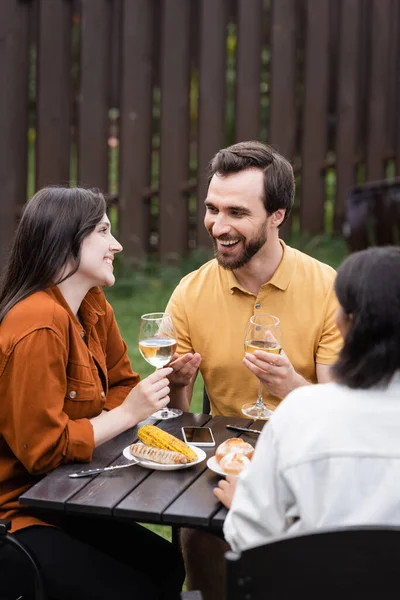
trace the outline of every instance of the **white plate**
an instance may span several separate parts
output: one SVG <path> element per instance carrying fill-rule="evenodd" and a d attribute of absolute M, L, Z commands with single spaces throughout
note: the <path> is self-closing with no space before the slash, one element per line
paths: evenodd
<path fill-rule="evenodd" d="M 137 465 L 148 469 L 159 470 L 176 470 L 185 469 L 193 466 L 203 461 L 206 457 L 206 453 L 200 448 L 194 446 L 190 446 L 196 453 L 198 457 L 197 460 L 183 464 L 163 464 L 141 459 Z M 129 460 L 134 460 L 135 457 L 131 454 L 129 445 L 123 451 L 123 456 Z"/>
<path fill-rule="evenodd" d="M 210 457 L 207 462 L 207 466 L 209 469 L 222 476 L 226 476 L 226 474 L 221 468 L 215 456 L 215 455 L 211 457 Z"/>

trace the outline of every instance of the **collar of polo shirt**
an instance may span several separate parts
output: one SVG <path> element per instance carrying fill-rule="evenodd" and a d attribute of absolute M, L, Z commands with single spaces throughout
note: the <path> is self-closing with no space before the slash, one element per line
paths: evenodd
<path fill-rule="evenodd" d="M 292 277 L 296 259 L 293 249 L 289 247 L 281 240 L 279 240 L 283 250 L 283 254 L 281 262 L 270 280 L 263 285 L 271 285 L 283 291 L 287 289 Z M 240 286 L 232 270 L 226 270 L 226 273 L 229 290 L 233 293 L 234 289 L 238 289 L 244 292 L 249 293 L 249 292 Z"/>

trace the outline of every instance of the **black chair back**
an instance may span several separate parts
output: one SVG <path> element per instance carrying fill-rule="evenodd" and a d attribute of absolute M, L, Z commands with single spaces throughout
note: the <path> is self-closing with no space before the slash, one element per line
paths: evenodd
<path fill-rule="evenodd" d="M 364 249 L 370 246 L 378 246 L 400 244 L 400 177 L 390 181 L 378 181 L 356 186 L 349 191 L 346 203 L 346 220 L 344 226 L 344 234 L 347 239 L 349 248 L 351 252 Z"/>
<path fill-rule="evenodd" d="M 32 571 L 32 588 L 35 600 L 46 600 L 46 594 L 43 581 L 38 564 L 28 549 L 14 536 L 8 532 L 11 526 L 11 520 L 0 520 L 0 552 L 3 545 L 10 545 L 20 552 L 25 559 L 30 564 Z M 2 573 L 0 576 L 0 583 L 2 577 L 6 577 L 6 573 Z M 0 596 L 0 600 L 9 600 L 1 596 Z M 20 596 L 21 600 L 24 597 Z"/>
<path fill-rule="evenodd" d="M 203 414 L 210 414 L 210 403 L 206 388 L 204 385 L 203 392 L 203 403 L 202 410 Z"/>
<path fill-rule="evenodd" d="M 400 597 L 400 528 L 372 527 L 350 528 L 323 530 L 305 535 L 289 536 L 278 539 L 262 546 L 245 551 L 241 554 L 230 552 L 226 553 L 227 565 L 227 600 L 281 600 L 303 598 L 310 600 L 326 600 L 334 598 L 338 600 L 359 600 L 367 598 L 388 599 Z"/>

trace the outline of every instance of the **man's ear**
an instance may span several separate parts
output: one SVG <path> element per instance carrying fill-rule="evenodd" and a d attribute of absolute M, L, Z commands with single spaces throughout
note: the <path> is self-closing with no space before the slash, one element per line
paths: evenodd
<path fill-rule="evenodd" d="M 278 210 L 271 214 L 271 223 L 275 228 L 279 227 L 284 219 L 286 213 L 286 209 L 278 209 Z"/>

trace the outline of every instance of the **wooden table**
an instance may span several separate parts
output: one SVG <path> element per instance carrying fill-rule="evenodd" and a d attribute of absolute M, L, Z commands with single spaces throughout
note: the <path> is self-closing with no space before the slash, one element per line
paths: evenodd
<path fill-rule="evenodd" d="M 60 466 L 41 480 L 20 497 L 20 503 L 34 507 L 62 511 L 70 514 L 91 515 L 120 518 L 129 518 L 135 521 L 174 526 L 200 527 L 212 530 L 221 531 L 227 510 L 217 501 L 212 492 L 220 477 L 207 468 L 206 460 L 190 468 L 174 471 L 153 471 L 138 466 L 78 479 L 69 478 L 67 474 L 86 469 L 123 464 L 129 461 L 121 454 L 124 448 L 137 440 L 137 426 L 95 449 L 91 464 L 69 464 Z M 261 430 L 264 424 L 263 420 L 256 422 L 246 418 L 224 417 L 212 417 L 208 415 L 185 413 L 181 417 L 164 421 L 156 421 L 150 418 L 148 421 L 181 438 L 181 426 L 211 426 L 216 442 L 216 446 L 226 439 L 239 436 L 255 446 L 257 434 L 242 434 L 225 428 L 228 423 Z M 208 458 L 215 453 L 215 448 L 204 448 Z"/>

